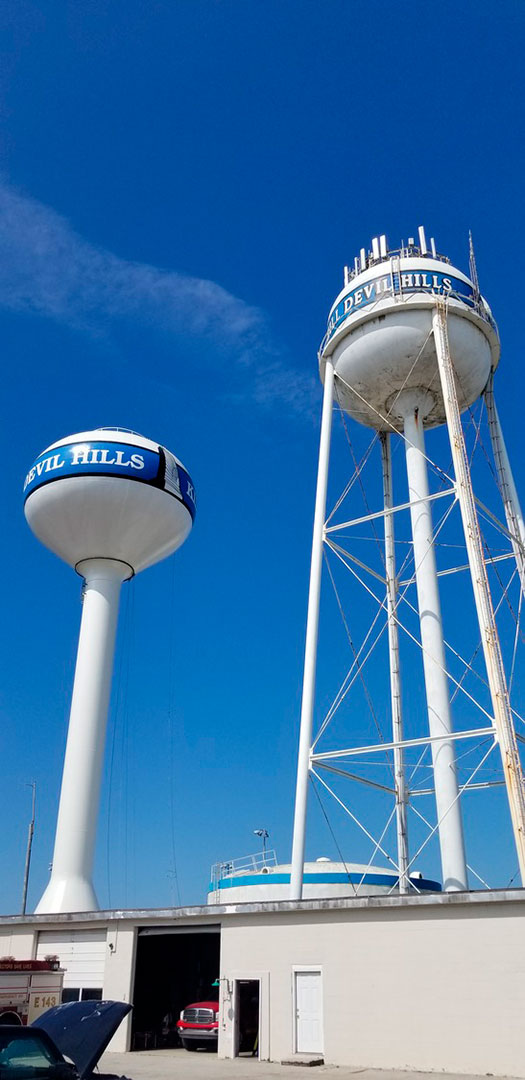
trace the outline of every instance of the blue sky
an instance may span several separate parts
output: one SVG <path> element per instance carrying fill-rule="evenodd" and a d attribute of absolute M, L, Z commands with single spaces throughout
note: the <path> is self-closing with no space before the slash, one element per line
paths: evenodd
<path fill-rule="evenodd" d="M 521 2 L 411 3 L 265 0 L 123 0 L 70 4 L 5 0 L 1 7 L 0 322 L 4 374 L 2 452 L 4 494 L 1 693 L 4 818 L 0 910 L 19 910 L 31 781 L 38 781 L 37 820 L 29 899 L 32 908 L 45 886 L 52 849 L 80 613 L 80 581 L 33 539 L 23 518 L 21 486 L 32 459 L 56 438 L 100 424 L 128 426 L 163 443 L 182 459 L 195 481 L 200 506 L 193 535 L 175 558 L 144 573 L 123 591 L 98 843 L 96 885 L 102 905 L 151 906 L 204 900 L 210 863 L 255 850 L 254 828 L 267 827 L 282 862 L 290 855 L 302 662 L 321 394 L 315 357 L 330 305 L 341 287 L 342 265 L 381 231 L 395 244 L 425 224 L 441 249 L 466 270 L 468 229 L 474 233 L 481 285 L 499 322 L 503 355 L 496 388 L 518 485 L 525 480 L 521 457 L 521 286 L 524 216 L 522 195 L 524 102 L 522 82 L 525 12 Z M 471 797 L 465 812 L 472 863 L 494 885 L 506 885 L 517 869 L 500 793 Z M 331 637 L 329 608 L 321 638 L 320 707 L 326 704 L 347 659 L 341 627 Z M 329 803 L 325 806 L 346 859 L 367 861 L 371 851 Z M 323 815 L 312 798 L 307 855 L 338 855 Z M 449 634 L 476 635 L 455 595 L 450 592 Z M 421 723 L 420 679 L 414 675 L 405 689 L 409 723 Z M 349 471 L 342 455 L 333 466 L 331 495 L 336 495 Z M 428 876 L 440 876 L 435 844 L 420 862 Z M 360 788 L 359 807 L 380 831 L 383 812 L 364 805 Z M 377 682 L 376 709 L 386 727 L 386 695 Z M 353 605 L 358 639 L 366 609 Z M 357 696 L 345 720 L 365 715 Z M 368 492 L 377 496 L 377 465 Z M 366 433 L 357 431 L 356 447 L 366 446 Z M 362 737 L 374 735 L 363 718 Z"/>

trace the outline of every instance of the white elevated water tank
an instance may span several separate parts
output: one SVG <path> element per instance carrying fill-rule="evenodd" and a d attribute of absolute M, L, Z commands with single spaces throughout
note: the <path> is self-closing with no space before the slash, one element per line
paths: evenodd
<path fill-rule="evenodd" d="M 497 329 L 487 302 L 476 293 L 474 283 L 444 256 L 420 253 L 413 246 L 386 253 L 383 258 L 368 260 L 366 267 L 348 276 L 329 313 L 327 331 L 320 350 L 321 377 L 329 357 L 336 372 L 339 401 L 346 412 L 363 424 L 383 431 L 403 430 L 403 414 L 396 407 L 398 394 L 412 391 L 426 394 L 425 427 L 445 424 L 445 412 L 439 379 L 432 327 L 432 319 L 437 294 L 446 299 L 450 345 L 453 354 L 460 408 L 465 409 L 479 397 L 499 359 L 500 347 Z"/>
<path fill-rule="evenodd" d="M 27 475 L 24 486 L 25 514 L 30 527 L 43 544 L 74 568 L 87 559 L 110 559 L 128 564 L 133 575 L 173 553 L 188 537 L 195 513 L 195 493 L 191 478 L 182 464 L 170 451 L 153 441 L 127 429 L 102 428 L 79 433 L 52 443 L 36 460 Z"/>
<path fill-rule="evenodd" d="M 37 908 L 37 914 L 95 910 L 99 907 L 92 880 L 105 739 L 121 585 L 134 575 L 175 552 L 190 534 L 195 513 L 195 494 L 191 478 L 179 460 L 160 444 L 124 428 L 99 428 L 62 438 L 42 452 L 29 470 L 24 484 L 25 514 L 30 527 L 39 540 L 84 577 L 82 617 L 51 877 Z"/>

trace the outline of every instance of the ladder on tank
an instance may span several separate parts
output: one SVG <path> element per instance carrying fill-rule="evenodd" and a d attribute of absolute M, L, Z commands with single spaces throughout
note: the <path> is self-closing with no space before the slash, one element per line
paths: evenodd
<path fill-rule="evenodd" d="M 401 280 L 401 275 L 400 256 L 396 255 L 391 258 L 392 296 L 396 299 L 403 299 L 403 296 Z"/>

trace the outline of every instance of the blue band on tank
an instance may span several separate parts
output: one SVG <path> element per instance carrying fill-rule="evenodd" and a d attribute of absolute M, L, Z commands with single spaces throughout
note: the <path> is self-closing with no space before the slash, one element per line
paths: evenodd
<path fill-rule="evenodd" d="M 38 488 L 54 481 L 79 475 L 90 476 L 122 477 L 160 488 L 182 501 L 193 519 L 195 515 L 195 494 L 193 484 L 188 473 L 178 463 L 172 464 L 168 478 L 165 455 L 162 450 L 156 451 L 132 444 L 97 441 L 69 443 L 49 450 L 39 456 L 25 478 L 24 493 L 25 500 Z"/>
<path fill-rule="evenodd" d="M 184 504 L 189 511 L 193 521 L 194 520 L 196 511 L 196 499 L 194 486 L 190 476 L 182 466 L 177 465 L 180 487 L 180 496 Z"/>
<path fill-rule="evenodd" d="M 304 884 L 358 884 L 397 888 L 399 879 L 394 875 L 388 875 L 378 872 L 362 873 L 355 871 L 346 873 L 339 872 L 329 873 L 304 873 Z M 273 885 L 290 884 L 290 873 L 275 873 L 269 874 L 258 873 L 251 875 L 240 874 L 236 877 L 226 877 L 219 880 L 217 884 L 210 883 L 208 892 L 212 892 L 217 888 L 221 889 L 236 888 L 255 885 Z M 424 891 L 440 892 L 442 888 L 440 883 L 429 879 L 422 879 L 414 878 L 411 882 L 415 890 Z"/>
<path fill-rule="evenodd" d="M 449 274 L 441 272 L 426 271 L 419 268 L 414 268 L 392 273 L 384 273 L 349 290 L 330 313 L 325 343 L 329 340 L 344 320 L 354 313 L 389 296 L 407 294 L 413 295 L 418 293 L 427 294 L 436 293 L 458 299 L 470 307 L 474 306 L 473 288 L 470 284 Z"/>

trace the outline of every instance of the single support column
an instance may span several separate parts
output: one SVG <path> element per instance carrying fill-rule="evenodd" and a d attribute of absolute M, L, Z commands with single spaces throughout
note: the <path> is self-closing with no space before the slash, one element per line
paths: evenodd
<path fill-rule="evenodd" d="M 315 688 L 320 599 L 327 489 L 333 404 L 334 370 L 331 360 L 326 360 L 324 376 L 324 390 L 313 535 L 304 665 L 302 701 L 293 840 L 290 893 L 290 899 L 301 899 L 303 884 L 306 818 Z"/>
<path fill-rule="evenodd" d="M 521 875 L 522 885 L 525 885 L 525 788 L 499 640 L 485 562 L 457 396 L 455 380 L 448 339 L 446 309 L 438 300 L 433 318 L 434 336 L 459 502 L 488 680 L 498 742 L 502 758 L 503 769 Z"/>
<path fill-rule="evenodd" d="M 396 612 L 398 591 L 395 559 L 391 456 L 391 438 L 389 433 L 381 433 L 381 440 L 383 475 L 385 552 L 386 590 L 388 621 L 388 633 L 393 741 L 397 743 L 403 741 L 403 734 L 398 629 Z M 399 746 L 394 749 L 394 766 L 396 793 L 396 812 L 397 844 L 399 875 L 399 893 L 409 892 L 408 864 L 407 797 L 403 749 Z"/>
<path fill-rule="evenodd" d="M 508 531 L 510 535 L 523 595 L 525 596 L 525 524 L 505 444 L 500 421 L 494 398 L 493 385 L 493 375 L 491 374 L 484 396 L 486 405 L 492 446 L 505 513 Z"/>
<path fill-rule="evenodd" d="M 412 531 L 421 638 L 430 736 L 442 736 L 452 732 L 448 679 L 446 669 L 442 622 L 433 537 L 433 531 L 422 418 L 430 410 L 426 391 L 402 391 L 395 406 L 403 416 Z M 442 868 L 443 886 L 446 891 L 468 890 L 468 881 L 453 740 L 444 740 L 431 743 Z"/>
<path fill-rule="evenodd" d="M 127 564 L 116 560 L 92 559 L 79 563 L 76 569 L 85 579 L 82 616 L 53 859 L 50 881 L 36 909 L 37 914 L 98 910 L 98 904 L 92 882 L 92 874 L 105 739 L 121 583 L 133 573 Z"/>

